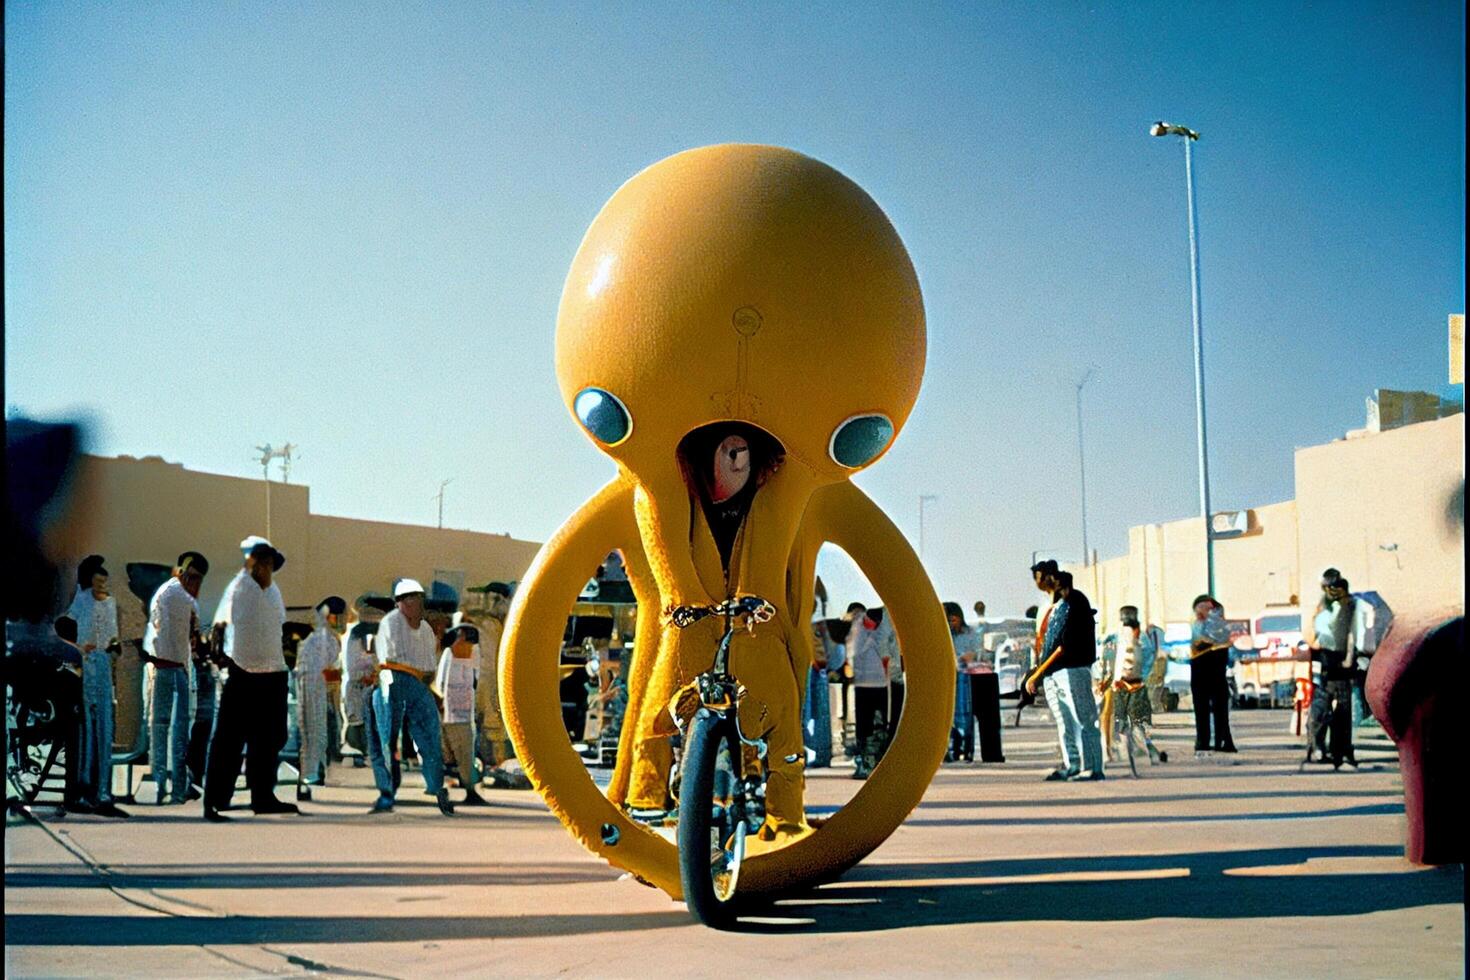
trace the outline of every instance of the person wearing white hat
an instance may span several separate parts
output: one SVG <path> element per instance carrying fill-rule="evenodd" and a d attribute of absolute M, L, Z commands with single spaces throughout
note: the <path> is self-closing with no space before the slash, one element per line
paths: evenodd
<path fill-rule="evenodd" d="M 424 617 L 424 587 L 415 580 L 407 578 L 397 580 L 393 592 L 396 608 L 385 616 L 376 635 L 375 651 L 379 668 L 378 681 L 372 695 L 372 713 L 380 750 L 370 754 L 379 797 L 372 807 L 372 813 L 391 812 L 400 779 L 398 761 L 393 752 L 394 736 L 406 725 L 419 753 L 427 791 L 436 798 L 440 811 L 447 816 L 455 812 L 443 783 L 443 764 L 440 721 L 437 707 L 427 684 L 433 679 L 437 667 L 435 634 Z"/>
<path fill-rule="evenodd" d="M 341 642 L 335 630 L 336 623 L 346 607 L 345 600 L 337 596 L 328 596 L 313 609 L 314 630 L 299 646 L 295 667 L 297 721 L 300 736 L 297 801 L 312 799 L 308 785 L 324 783 L 328 759 L 328 722 L 330 706 L 327 688 L 327 672 L 337 670 L 342 651 Z"/>
<path fill-rule="evenodd" d="M 204 798 L 204 817 L 213 823 L 229 820 L 220 812 L 228 808 L 247 747 L 246 772 L 252 808 L 257 814 L 299 813 L 298 806 L 276 799 L 275 788 L 280 751 L 287 740 L 288 682 L 282 642 L 286 614 L 282 595 L 272 576 L 285 564 L 285 556 L 263 537 L 251 536 L 242 541 L 243 568 L 227 586 L 214 617 L 214 631 L 222 637 L 222 649 L 229 668 L 221 695 L 207 765 Z"/>

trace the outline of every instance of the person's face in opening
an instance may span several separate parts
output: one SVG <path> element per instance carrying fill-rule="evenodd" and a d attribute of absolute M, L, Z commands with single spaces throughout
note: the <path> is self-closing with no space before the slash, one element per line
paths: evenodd
<path fill-rule="evenodd" d="M 197 599 L 204 576 L 197 568 L 191 566 L 182 570 L 179 575 L 180 582 L 187 594 Z"/>
<path fill-rule="evenodd" d="M 950 630 L 952 634 L 957 634 L 961 632 L 964 625 L 961 617 L 951 614 L 947 616 Z"/>
<path fill-rule="evenodd" d="M 245 568 L 252 578 L 262 588 L 268 587 L 271 583 L 274 571 L 273 556 L 269 550 L 263 549 L 256 549 L 246 556 L 245 563 Z"/>
<path fill-rule="evenodd" d="M 107 586 L 108 580 L 108 576 L 104 574 L 99 573 L 92 575 L 90 588 L 94 598 L 100 600 L 107 598 L 108 594 Z"/>
<path fill-rule="evenodd" d="M 738 435 L 731 435 L 722 440 L 715 452 L 711 485 L 712 503 L 721 503 L 737 494 L 746 487 L 751 476 L 751 456 L 749 446 L 745 438 Z"/>
<path fill-rule="evenodd" d="M 397 599 L 396 604 L 399 611 L 409 622 L 412 627 L 416 628 L 423 617 L 424 605 L 424 596 L 420 593 L 413 593 Z"/>

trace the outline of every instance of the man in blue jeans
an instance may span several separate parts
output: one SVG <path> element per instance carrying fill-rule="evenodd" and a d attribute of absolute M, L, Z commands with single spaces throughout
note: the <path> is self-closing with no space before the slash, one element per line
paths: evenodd
<path fill-rule="evenodd" d="M 374 645 L 379 674 L 372 695 L 372 717 L 379 750 L 369 753 L 379 795 L 370 812 L 392 812 L 397 785 L 398 761 L 394 753 L 395 736 L 406 724 L 421 759 L 426 788 L 436 798 L 440 811 L 447 817 L 455 812 L 443 783 L 440 714 L 427 685 L 437 670 L 437 642 L 433 631 L 424 618 L 424 589 L 416 580 L 404 578 L 396 581 L 393 592 L 395 607 L 380 623 Z"/>
<path fill-rule="evenodd" d="M 1044 687 L 1048 705 L 1056 721 L 1062 761 L 1060 767 L 1045 778 L 1049 781 L 1104 778 L 1101 737 L 1098 727 L 1098 714 L 1092 691 L 1091 666 L 1096 657 L 1095 614 L 1087 597 L 1073 588 L 1071 574 L 1057 569 L 1053 561 L 1032 568 L 1038 587 L 1053 594 L 1056 601 L 1046 616 L 1047 625 L 1039 648 L 1039 664 L 1025 682 L 1025 690 L 1033 695 L 1038 686 Z"/>
<path fill-rule="evenodd" d="M 180 554 L 173 577 L 153 594 L 149 610 L 149 620 L 143 641 L 143 659 L 152 669 L 149 752 L 153 777 L 157 787 L 156 804 L 180 804 L 200 797 L 190 781 L 188 761 L 192 716 L 190 671 L 194 642 L 199 630 L 198 594 L 209 564 L 202 554 L 191 551 Z"/>

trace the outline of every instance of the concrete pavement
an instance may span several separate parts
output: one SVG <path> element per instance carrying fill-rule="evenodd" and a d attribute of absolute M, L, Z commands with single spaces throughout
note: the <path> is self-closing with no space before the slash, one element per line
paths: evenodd
<path fill-rule="evenodd" d="M 1401 860 L 1402 803 L 1393 748 L 1380 736 L 1359 752 L 1364 772 L 1296 771 L 1301 750 L 1283 712 L 1239 712 L 1234 716 L 1241 752 L 1234 765 L 1193 760 L 1191 719 L 1183 713 L 1161 716 L 1161 742 L 1174 761 L 1129 778 L 1079 784 L 1042 783 L 1054 750 L 1054 732 L 1044 711 L 1028 711 L 1022 729 L 1006 728 L 1006 764 L 944 767 L 915 815 L 876 853 L 834 885 L 778 902 L 740 933 L 715 933 L 692 924 L 682 905 L 625 877 L 578 848 L 531 792 L 489 791 L 494 807 L 443 819 L 411 772 L 394 815 L 366 816 L 373 794 L 365 770 L 338 769 L 305 818 L 245 816 L 229 825 L 205 825 L 192 807 L 135 806 L 129 822 L 78 816 L 7 825 L 5 842 L 6 974 L 10 976 L 234 977 L 317 974 L 401 978 L 441 974 L 530 976 L 1043 975 L 1461 976 L 1464 962 L 1463 870 L 1417 870 Z M 812 771 L 809 796 L 814 806 L 838 806 L 855 788 L 845 769 Z"/>

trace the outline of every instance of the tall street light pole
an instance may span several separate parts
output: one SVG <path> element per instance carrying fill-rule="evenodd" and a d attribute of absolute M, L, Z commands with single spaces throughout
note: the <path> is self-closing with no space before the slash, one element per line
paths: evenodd
<path fill-rule="evenodd" d="M 1186 183 L 1190 262 L 1196 401 L 1199 490 L 1201 515 L 1204 522 L 1208 594 L 1215 595 L 1214 537 L 1211 523 L 1206 426 L 1198 235 L 1192 164 L 1192 143 L 1199 139 L 1199 134 L 1183 126 L 1157 121 L 1150 129 L 1150 135 L 1157 137 L 1179 136 L 1183 142 Z"/>
<path fill-rule="evenodd" d="M 919 553 L 921 560 L 924 553 L 925 525 L 925 503 L 937 501 L 937 496 L 929 494 L 919 494 Z"/>
<path fill-rule="evenodd" d="M 1089 549 L 1087 526 L 1085 467 L 1085 458 L 1083 436 L 1082 393 L 1084 387 L 1094 372 L 1094 368 L 1089 367 L 1086 373 L 1076 384 L 1076 403 L 1081 501 L 1081 513 L 1083 566 L 1091 565 L 1091 553 Z"/>

